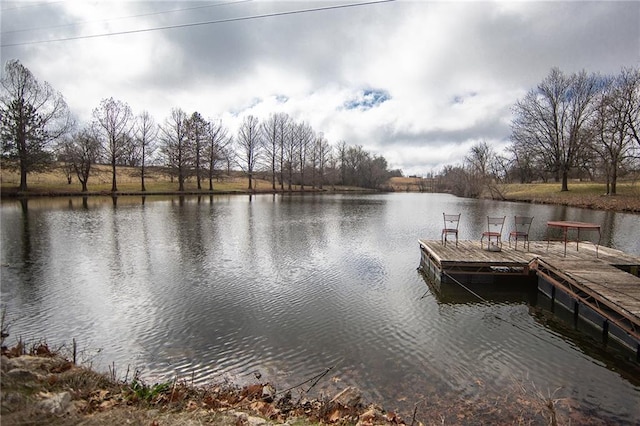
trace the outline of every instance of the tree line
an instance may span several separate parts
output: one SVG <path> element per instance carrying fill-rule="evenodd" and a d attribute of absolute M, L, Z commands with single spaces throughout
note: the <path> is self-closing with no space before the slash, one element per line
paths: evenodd
<path fill-rule="evenodd" d="M 303 121 L 298 122 L 286 113 L 274 113 L 262 121 L 251 115 L 245 116 L 235 135 L 218 119 L 207 119 L 199 112 L 187 113 L 180 108 L 174 108 L 162 123 L 157 123 L 147 110 L 135 115 L 127 103 L 113 98 L 103 99 L 93 111 L 91 121 L 83 125 L 77 124 L 62 95 L 46 83 L 39 82 L 32 73 L 17 60 L 6 62 L 0 100 L 2 156 L 3 167 L 20 170 L 20 191 L 28 191 L 27 178 L 30 173 L 46 170 L 60 165 L 70 184 L 75 174 L 84 192 L 88 191 L 88 183 L 94 164 L 105 163 L 111 167 L 112 182 L 111 191 L 117 193 L 117 166 L 139 167 L 141 191 L 146 191 L 145 176 L 152 165 L 160 168 L 177 183 L 177 191 L 184 191 L 187 179 L 194 179 L 198 190 L 208 183 L 208 190 L 214 190 L 214 180 L 239 168 L 248 178 L 248 190 L 253 190 L 256 176 L 269 179 L 273 190 L 292 190 L 294 186 L 303 190 L 307 187 L 322 189 L 324 185 L 340 185 L 379 188 L 393 175 L 401 175 L 400 171 L 390 171 L 384 157 L 371 154 L 359 146 L 349 146 L 343 140 L 333 147 L 322 134 Z"/>
<path fill-rule="evenodd" d="M 510 144 L 504 154 L 499 154 L 483 140 L 472 147 L 461 165 L 445 166 L 440 175 L 441 189 L 465 196 L 476 197 L 487 191 L 494 197 L 501 197 L 498 183 L 507 182 L 530 183 L 536 181 L 554 181 L 560 183 L 561 191 L 568 191 L 569 177 L 577 177 L 606 182 L 606 194 L 616 195 L 618 178 L 636 174 L 640 168 L 640 69 L 624 68 L 616 75 L 588 74 L 584 71 L 565 75 L 559 68 L 553 68 L 547 77 L 514 105 L 511 126 Z"/>

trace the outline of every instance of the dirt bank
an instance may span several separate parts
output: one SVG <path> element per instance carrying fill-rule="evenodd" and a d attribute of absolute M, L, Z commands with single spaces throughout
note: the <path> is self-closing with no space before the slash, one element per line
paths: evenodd
<path fill-rule="evenodd" d="M 248 425 L 287 424 L 304 425 L 321 423 L 370 425 L 375 424 L 405 424 L 402 419 L 373 405 L 364 405 L 357 389 L 347 387 L 330 399 L 321 400 L 294 396 L 291 390 L 278 390 L 268 383 L 256 383 L 241 388 L 227 383 L 195 388 L 179 381 L 149 385 L 135 378 L 127 383 L 76 365 L 62 357 L 52 354 L 45 344 L 33 349 L 30 355 L 24 355 L 22 348 L 4 349 L 1 362 L 1 419 L 3 425 L 108 425 L 121 424 L 144 425 Z"/>
<path fill-rule="evenodd" d="M 414 426 L 442 424 L 573 424 L 590 425 L 615 424 L 613 420 L 601 417 L 591 409 L 583 410 L 572 397 L 558 390 L 545 396 L 528 382 L 515 381 L 499 395 L 468 399 L 454 393 L 424 395 L 422 389 L 416 389 L 416 402 L 413 413 L 404 418 L 362 400 L 360 392 L 355 388 L 347 386 L 335 395 L 321 399 L 307 398 L 308 389 L 326 377 L 322 374 L 293 389 L 277 389 L 268 383 L 257 383 L 241 387 L 226 383 L 195 387 L 179 381 L 149 385 L 137 379 L 118 380 L 77 365 L 62 357 L 51 353 L 46 345 L 40 344 L 25 352 L 24 347 L 4 348 L 1 360 L 0 398 L 2 403 L 0 414 L 1 425 L 80 425 L 85 426 L 122 424 L 152 426 L 202 425 L 207 424 L 249 426 L 282 424 L 297 426 L 321 424 L 352 425 L 410 425 Z M 483 382 L 477 381 L 477 386 L 484 386 Z"/>

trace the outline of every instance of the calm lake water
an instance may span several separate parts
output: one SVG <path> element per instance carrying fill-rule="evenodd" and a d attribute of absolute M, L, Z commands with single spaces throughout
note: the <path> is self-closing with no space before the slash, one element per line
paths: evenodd
<path fill-rule="evenodd" d="M 485 292 L 483 302 L 456 288 L 446 297 L 432 293 L 419 271 L 418 238 L 439 239 L 443 212 L 462 212 L 460 239 L 478 239 L 489 215 L 533 215 L 532 239 L 545 239 L 547 219 L 597 222 L 603 225 L 603 244 L 640 256 L 640 216 L 562 207 L 463 199 L 441 194 L 401 193 L 368 195 L 229 196 L 170 198 L 119 197 L 115 206 L 111 198 L 63 199 L 2 200 L 1 208 L 1 300 L 11 324 L 9 343 L 19 336 L 31 342 L 44 338 L 54 347 L 76 339 L 85 359 L 104 372 L 114 364 L 119 372 L 137 368 L 150 383 L 181 377 L 202 384 L 229 379 L 241 384 L 255 381 L 256 372 L 282 390 L 334 367 L 310 392 L 314 395 L 330 395 L 350 385 L 363 389 L 365 398 L 410 417 L 415 404 L 495 399 L 518 388 L 573 401 L 577 409 L 615 423 L 640 423 L 640 371 L 629 355 L 608 350 L 549 312 L 541 295 L 514 282 L 513 288 Z"/>

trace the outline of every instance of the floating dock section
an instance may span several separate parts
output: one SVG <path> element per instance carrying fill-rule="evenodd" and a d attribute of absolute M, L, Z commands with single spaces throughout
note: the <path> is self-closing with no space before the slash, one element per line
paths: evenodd
<path fill-rule="evenodd" d="M 446 246 L 439 241 L 433 241 L 419 240 L 421 255 L 421 267 L 424 273 L 438 286 L 443 283 L 450 283 L 461 282 L 465 284 L 488 282 L 493 282 L 502 277 L 507 277 L 519 276 L 524 279 L 529 276 L 530 270 L 529 265 L 532 258 L 526 252 L 506 249 L 499 252 L 493 252 L 482 248 L 479 242 L 469 241 L 461 241 L 457 244 L 448 242 Z"/>
<path fill-rule="evenodd" d="M 526 250 L 519 244 L 518 250 L 505 244 L 499 252 L 489 251 L 482 247 L 479 241 L 459 241 L 458 245 L 449 241 L 445 247 L 440 240 L 419 240 L 421 256 L 420 268 L 437 289 L 449 283 L 464 284 L 486 283 L 506 281 L 515 283 L 537 281 L 538 289 L 555 303 L 564 307 L 573 313 L 575 322 L 580 318 L 592 324 L 602 332 L 602 340 L 606 344 L 609 338 L 613 338 L 636 353 L 636 358 L 640 362 L 640 280 L 638 273 L 640 266 L 640 257 L 627 254 L 618 250 L 586 243 L 581 245 L 577 251 L 568 246 L 566 257 L 564 253 L 565 247 L 562 242 L 532 241 Z"/>

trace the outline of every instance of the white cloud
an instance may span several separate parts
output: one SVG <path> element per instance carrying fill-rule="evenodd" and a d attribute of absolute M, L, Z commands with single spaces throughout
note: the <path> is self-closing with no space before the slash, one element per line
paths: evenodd
<path fill-rule="evenodd" d="M 329 5 L 325 2 L 223 2 L 219 3 L 151 1 L 134 2 L 124 1 L 30 3 L 3 1 L 1 60 L 15 58 L 63 93 L 75 114 L 86 120 L 103 97 L 114 97 L 129 103 L 134 111 L 148 110 L 161 123 L 175 106 L 190 113 L 197 110 L 205 117 L 222 118 L 234 134 L 244 113 L 263 118 L 274 112 L 286 112 L 297 120 L 305 120 L 335 144 L 342 140 L 386 157 L 391 167 L 403 169 L 407 174 L 422 174 L 462 160 L 471 144 L 483 140 L 501 150 L 509 136 L 510 106 L 557 66 L 566 72 L 580 71 L 616 73 L 624 66 L 638 66 L 640 49 L 639 2 L 396 2 L 266 18 L 57 42 L 8 46 L 15 43 L 213 21 Z M 349 102 L 368 100 L 365 90 L 388 94 L 388 99 L 369 108 L 345 108 Z M 40 31 L 16 31 L 42 27 Z"/>

